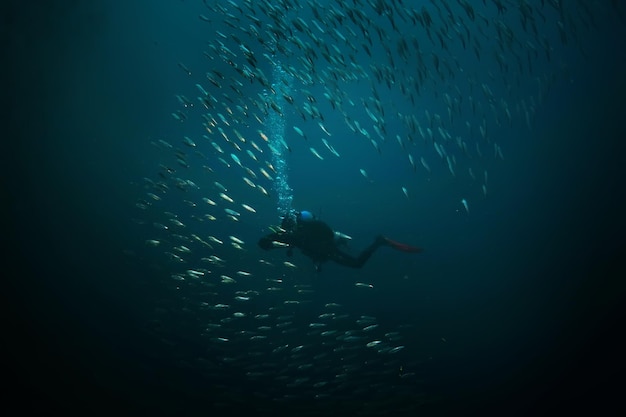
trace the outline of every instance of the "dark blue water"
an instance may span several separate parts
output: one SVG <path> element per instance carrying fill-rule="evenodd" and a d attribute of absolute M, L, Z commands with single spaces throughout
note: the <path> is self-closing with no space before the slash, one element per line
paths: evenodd
<path fill-rule="evenodd" d="M 301 143 L 287 156 L 295 207 L 313 210 L 332 226 L 353 236 L 355 251 L 366 246 L 379 232 L 426 248 L 423 254 L 411 256 L 382 247 L 361 271 L 328 264 L 316 275 L 300 253 L 293 257 L 300 268 L 289 277 L 314 289 L 310 304 L 299 309 L 295 325 L 303 335 L 326 302 L 340 302 L 348 315 L 373 315 L 386 329 L 409 324 L 402 357 L 418 376 L 409 382 L 392 375 L 372 376 L 364 364 L 352 377 L 395 390 L 363 409 L 369 391 L 336 390 L 328 401 L 312 400 L 304 388 L 285 388 L 280 382 L 247 380 L 245 372 L 251 364 L 271 361 L 266 357 L 214 364 L 223 352 L 200 335 L 207 319 L 196 307 L 203 298 L 198 287 L 176 287 L 170 276 L 181 268 L 143 244 L 158 235 L 149 225 L 164 221 L 163 212 L 170 209 L 186 219 L 194 213 L 182 199 L 199 199 L 205 191 L 170 195 L 157 210 L 139 211 L 134 203 L 145 196 L 143 177 L 156 178 L 160 163 L 175 163 L 172 157 L 149 143 L 161 138 L 178 144 L 184 134 L 196 138 L 203 132 L 198 121 L 177 125 L 169 115 L 177 108 L 176 93 L 194 97 L 194 82 L 177 66 L 178 61 L 205 73 L 205 50 L 213 32 L 198 24 L 198 14 L 207 12 L 201 2 L 135 2 L 130 5 L 65 1 L 6 5 L 2 14 L 2 43 L 8 51 L 5 74 L 3 177 L 5 240 L 5 355 L 10 396 L 20 393 L 27 397 L 14 403 L 21 409 L 146 414 L 273 413 L 414 415 L 416 409 L 427 415 L 457 414 L 546 415 L 583 409 L 597 415 L 619 406 L 620 377 L 624 368 L 622 307 L 625 295 L 623 253 L 625 187 L 623 169 L 626 107 L 623 51 L 626 46 L 624 22 L 609 5 L 597 8 L 596 27 L 579 31 L 581 48 L 561 45 L 551 25 L 544 23 L 558 59 L 538 61 L 534 74 L 556 73 L 558 77 L 537 107 L 530 131 L 521 120 L 514 128 L 500 127 L 491 132 L 502 148 L 505 160 L 487 159 L 478 166 L 489 171 L 489 197 L 481 198 L 480 188 L 463 176 L 451 177 L 430 147 L 433 175 L 417 180 L 398 145 L 386 142 L 383 154 L 333 138 L 340 159 L 315 160 Z M 263 255 L 277 264 L 285 260 L 283 253 L 264 254 L 253 244 L 277 219 L 275 199 L 240 191 L 258 211 L 237 224 L 221 219 L 210 226 L 194 222 L 189 233 L 237 236 L 246 242 L 246 252 L 229 251 L 239 268 L 263 276 L 258 260 Z M 432 86 L 420 98 L 419 107 L 445 114 Z M 342 118 L 322 103 L 327 127 L 341 131 Z M 268 296 L 255 301 L 254 310 L 265 311 L 284 300 Z M 465 71 L 499 73 L 492 58 Z M 345 88 L 356 100 L 370 85 L 362 80 Z M 208 181 L 221 181 L 233 172 L 217 166 Z M 374 283 L 376 292 L 355 291 L 355 281 Z M 404 100 L 396 91 L 384 97 L 387 104 Z M 492 85 L 504 92 L 510 72 Z M 364 167 L 375 182 L 363 182 L 359 169 Z M 469 215 L 458 202 L 462 197 L 471 202 Z M 399 186 L 408 184 L 410 199 L 404 198 Z M 313 345 L 307 355 L 324 352 L 323 347 Z M 464 94 L 471 94 L 466 82 L 457 84 Z M 403 127 L 389 125 L 391 138 Z M 301 123 L 293 112 L 287 123 Z"/>

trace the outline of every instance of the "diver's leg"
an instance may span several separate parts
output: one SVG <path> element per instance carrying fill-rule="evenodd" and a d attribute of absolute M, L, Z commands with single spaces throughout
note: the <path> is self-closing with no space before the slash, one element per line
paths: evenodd
<path fill-rule="evenodd" d="M 359 259 L 341 251 L 342 250 L 336 249 L 334 253 L 331 254 L 330 259 L 336 263 L 345 266 L 353 268 L 359 268 L 364 264 L 359 262 Z"/>
<path fill-rule="evenodd" d="M 337 248 L 331 257 L 332 260 L 341 265 L 354 268 L 361 268 L 368 260 L 375 251 L 379 247 L 385 243 L 385 239 L 379 236 L 374 242 L 360 253 L 358 257 L 354 257 L 350 255 L 345 253 L 338 249 Z"/>

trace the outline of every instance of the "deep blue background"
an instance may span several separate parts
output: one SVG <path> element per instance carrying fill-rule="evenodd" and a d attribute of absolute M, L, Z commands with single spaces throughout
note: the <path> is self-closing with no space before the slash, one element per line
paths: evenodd
<path fill-rule="evenodd" d="M 202 411 L 207 389 L 196 385 L 194 374 L 167 361 L 168 352 L 145 327 L 155 301 L 168 296 L 165 289 L 154 285 L 154 268 L 123 253 L 145 237 L 129 226 L 137 190 L 135 183 L 154 167 L 153 149 L 148 146 L 157 119 L 169 116 L 180 88 L 180 39 L 192 51 L 202 50 L 202 40 L 190 35 L 177 21 L 197 20 L 198 7 L 170 2 L 116 6 L 65 1 L 60 3 L 34 2 L 2 6 L 3 43 L 9 58 L 4 66 L 3 207 L 5 230 L 5 341 L 9 383 L 18 391 L 28 393 L 25 408 L 109 410 Z M 587 58 L 572 56 L 570 81 L 559 82 L 539 110 L 532 139 L 507 146 L 507 158 L 491 185 L 500 195 L 475 211 L 473 221 L 439 212 L 448 195 L 427 194 L 431 200 L 419 214 L 396 206 L 390 213 L 375 211 L 370 218 L 358 187 L 341 203 L 347 214 L 333 207 L 333 194 L 344 190 L 323 189 L 294 175 L 297 205 L 313 207 L 325 199 L 325 218 L 366 243 L 382 224 L 390 235 L 408 229 L 421 231 L 413 239 L 426 243 L 428 257 L 409 261 L 395 253 L 374 259 L 368 275 L 382 275 L 387 260 L 403 264 L 397 271 L 414 270 L 415 280 L 398 288 L 383 282 L 378 304 L 380 314 L 408 314 L 393 307 L 411 305 L 410 315 L 430 317 L 422 330 L 436 338 L 441 334 L 464 341 L 442 353 L 430 376 L 431 391 L 451 399 L 432 408 L 433 415 L 454 411 L 509 410 L 513 403 L 529 412 L 573 410 L 583 407 L 596 413 L 618 403 L 620 371 L 624 371 L 622 306 L 625 294 L 623 255 L 625 185 L 623 173 L 626 103 L 623 51 L 626 47 L 624 23 L 614 18 L 589 43 L 594 45 Z M 376 188 L 371 203 L 388 196 Z M 329 265 L 329 276 L 345 273 Z M 261 231 L 259 226 L 248 235 L 252 241 Z M 333 292 L 334 286 L 324 282 L 321 289 Z M 271 212 L 262 221 L 275 221 Z"/>

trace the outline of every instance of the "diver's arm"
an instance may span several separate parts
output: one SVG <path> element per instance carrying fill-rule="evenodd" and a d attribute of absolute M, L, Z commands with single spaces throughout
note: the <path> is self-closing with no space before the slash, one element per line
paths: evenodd
<path fill-rule="evenodd" d="M 287 233 L 276 233 L 276 232 L 267 235 L 261 238 L 258 242 L 258 244 L 262 249 L 267 250 L 278 248 L 283 248 L 291 245 L 292 238 L 291 234 Z"/>

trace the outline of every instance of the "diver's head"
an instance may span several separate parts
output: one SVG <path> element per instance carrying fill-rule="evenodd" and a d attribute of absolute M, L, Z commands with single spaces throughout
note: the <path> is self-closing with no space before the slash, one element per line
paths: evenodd
<path fill-rule="evenodd" d="M 311 221 L 315 219 L 315 216 L 309 211 L 303 210 L 298 213 L 297 218 L 298 222 L 306 222 Z"/>

